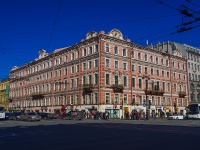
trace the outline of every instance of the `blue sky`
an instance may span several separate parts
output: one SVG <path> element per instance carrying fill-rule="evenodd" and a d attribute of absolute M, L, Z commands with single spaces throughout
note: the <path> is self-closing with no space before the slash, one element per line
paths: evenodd
<path fill-rule="evenodd" d="M 125 37 L 131 39 L 132 42 L 145 46 L 147 39 L 149 44 L 155 45 L 158 41 L 160 42 L 171 41 L 181 43 L 185 43 L 195 47 L 200 47 L 199 41 L 200 37 L 200 27 L 194 28 L 188 31 L 180 33 L 175 33 L 177 30 L 176 26 L 182 24 L 182 20 L 186 22 L 195 20 L 192 18 L 184 17 L 176 8 L 180 9 L 181 5 L 186 6 L 192 10 L 199 11 L 200 9 L 200 2 L 195 0 L 190 0 L 190 3 L 186 0 L 162 0 L 166 5 L 161 4 L 156 0 L 1 0 L 0 3 L 0 70 L 0 80 L 9 76 L 9 72 L 13 66 L 20 66 L 33 60 L 38 57 L 38 52 L 40 49 L 44 49 L 49 53 L 58 48 L 74 45 L 79 42 L 83 38 L 85 38 L 87 32 L 93 30 L 97 32 L 103 29 L 106 33 L 115 28 L 119 29 Z M 190 26 L 198 26 L 199 22 L 194 23 Z M 197 13 L 193 15 L 200 17 Z"/>

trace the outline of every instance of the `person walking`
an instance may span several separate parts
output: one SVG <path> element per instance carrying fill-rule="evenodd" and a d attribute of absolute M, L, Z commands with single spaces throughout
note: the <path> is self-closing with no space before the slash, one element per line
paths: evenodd
<path fill-rule="evenodd" d="M 149 120 L 149 116 L 147 111 L 146 113 L 145 120 Z"/>

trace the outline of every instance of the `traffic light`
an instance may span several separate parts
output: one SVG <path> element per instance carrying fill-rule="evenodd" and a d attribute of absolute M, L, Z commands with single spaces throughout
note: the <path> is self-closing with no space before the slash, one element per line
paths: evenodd
<path fill-rule="evenodd" d="M 149 105 L 151 105 L 151 100 L 149 100 Z"/>

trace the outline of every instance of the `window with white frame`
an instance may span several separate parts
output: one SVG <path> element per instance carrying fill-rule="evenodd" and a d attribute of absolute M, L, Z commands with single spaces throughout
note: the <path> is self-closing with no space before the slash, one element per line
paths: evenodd
<path fill-rule="evenodd" d="M 95 52 L 98 52 L 98 44 L 96 44 L 95 47 Z"/>
<path fill-rule="evenodd" d="M 91 47 L 90 45 L 88 54 L 91 55 L 92 53 L 92 45 Z"/>
<path fill-rule="evenodd" d="M 98 59 L 95 59 L 95 62 L 94 67 L 98 67 Z"/>
<path fill-rule="evenodd" d="M 96 72 L 94 75 L 94 84 L 97 85 L 98 83 L 98 74 Z"/>
<path fill-rule="evenodd" d="M 82 104 L 86 104 L 86 95 L 82 95 Z"/>
<path fill-rule="evenodd" d="M 79 65 L 76 65 L 76 72 L 79 72 Z"/>
<path fill-rule="evenodd" d="M 126 70 L 127 70 L 127 63 L 123 63 L 123 69 Z"/>
<path fill-rule="evenodd" d="M 115 78 L 115 84 L 118 85 L 119 83 L 119 77 L 117 76 L 113 77 Z"/>
<path fill-rule="evenodd" d="M 79 85 L 79 78 L 76 78 L 76 87 L 80 86 Z"/>
<path fill-rule="evenodd" d="M 141 53 L 138 53 L 138 60 L 141 60 Z"/>
<path fill-rule="evenodd" d="M 140 66 L 138 66 L 138 73 L 142 73 L 142 67 Z"/>
<path fill-rule="evenodd" d="M 74 66 L 71 66 L 71 73 L 74 73 Z"/>
<path fill-rule="evenodd" d="M 86 70 L 86 63 L 85 62 L 81 65 L 83 65 L 83 70 Z"/>
<path fill-rule="evenodd" d="M 154 63 L 153 62 L 153 56 L 150 56 L 150 62 Z"/>
<path fill-rule="evenodd" d="M 124 87 L 127 87 L 127 76 L 124 76 Z"/>
<path fill-rule="evenodd" d="M 115 61 L 115 68 L 118 68 L 118 61 Z"/>
<path fill-rule="evenodd" d="M 135 56 L 135 52 L 133 50 L 131 53 L 132 58 L 136 57 Z"/>
<path fill-rule="evenodd" d="M 114 54 L 118 54 L 118 46 L 116 44 L 114 47 Z"/>
<path fill-rule="evenodd" d="M 106 104 L 109 104 L 110 102 L 110 93 L 106 93 Z"/>
<path fill-rule="evenodd" d="M 110 67 L 110 59 L 106 59 L 106 67 Z"/>
<path fill-rule="evenodd" d="M 89 61 L 88 65 L 88 69 L 91 69 L 92 67 L 92 61 Z"/>
<path fill-rule="evenodd" d="M 83 56 L 86 56 L 86 48 L 84 48 L 83 51 Z"/>
<path fill-rule="evenodd" d="M 145 61 L 148 61 L 148 57 L 146 53 L 144 56 Z"/>
<path fill-rule="evenodd" d="M 110 52 L 110 48 L 109 44 L 106 44 L 106 52 Z"/>
<path fill-rule="evenodd" d="M 114 104 L 119 104 L 119 94 L 115 94 L 115 97 Z"/>
<path fill-rule="evenodd" d="M 158 57 L 156 57 L 156 64 L 160 63 L 159 62 Z"/>
<path fill-rule="evenodd" d="M 92 84 L 92 75 L 90 73 L 88 76 L 88 80 L 89 84 Z"/>
<path fill-rule="evenodd" d="M 127 56 L 127 52 L 125 48 L 123 48 L 123 56 Z"/>
<path fill-rule="evenodd" d="M 92 93 L 88 94 L 88 104 L 92 104 L 92 94 L 90 94 Z"/>
<path fill-rule="evenodd" d="M 71 56 L 71 60 L 74 60 L 74 53 L 72 53 Z"/>
<path fill-rule="evenodd" d="M 132 71 L 135 71 L 135 65 L 132 64 Z"/>
<path fill-rule="evenodd" d="M 74 104 L 74 95 L 70 95 L 70 104 Z"/>
<path fill-rule="evenodd" d="M 106 85 L 110 85 L 110 74 L 107 73 L 106 76 Z"/>
<path fill-rule="evenodd" d="M 71 79 L 70 86 L 72 90 L 74 87 L 74 79 Z"/>
<path fill-rule="evenodd" d="M 98 104 L 98 93 L 94 93 L 94 104 Z"/>
<path fill-rule="evenodd" d="M 68 56 L 66 54 L 65 58 L 65 62 L 68 62 Z"/>

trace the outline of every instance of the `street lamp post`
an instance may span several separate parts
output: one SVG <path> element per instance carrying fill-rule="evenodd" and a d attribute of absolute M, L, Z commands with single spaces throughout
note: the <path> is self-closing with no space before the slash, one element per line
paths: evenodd
<path fill-rule="evenodd" d="M 145 84 L 147 85 L 145 86 L 145 95 L 146 95 L 146 113 L 148 111 L 148 109 L 151 109 L 149 108 L 150 107 L 150 105 L 148 105 L 148 81 L 150 78 L 149 78 L 149 75 L 144 75 L 142 76 L 142 79 L 145 79 Z M 148 106 L 149 106 L 149 107 Z"/>

